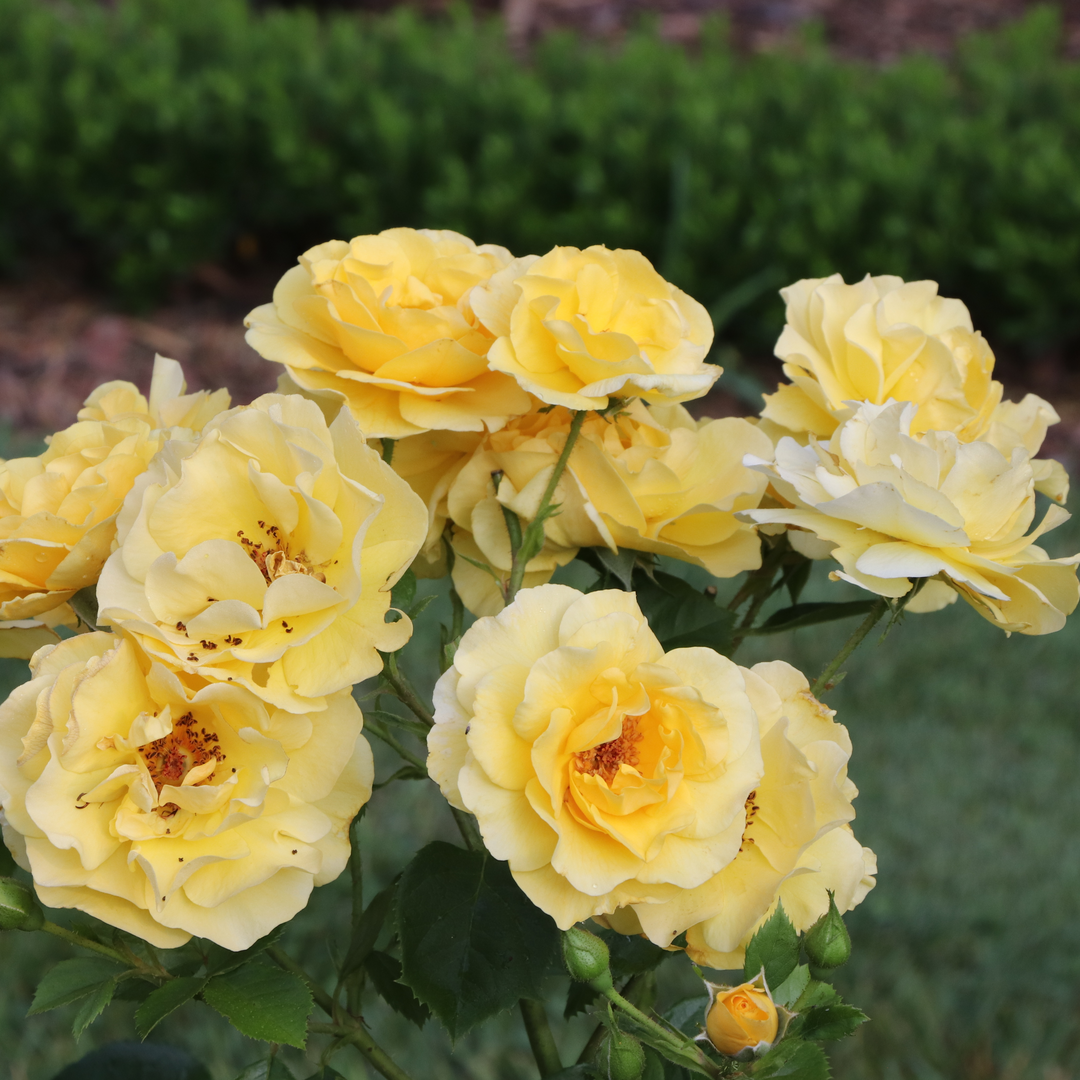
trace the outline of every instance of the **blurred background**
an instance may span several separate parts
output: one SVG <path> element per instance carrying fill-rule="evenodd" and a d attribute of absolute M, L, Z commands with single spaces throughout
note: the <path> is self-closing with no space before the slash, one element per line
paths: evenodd
<path fill-rule="evenodd" d="M 480 0 L 475 2 L 164 0 L 0 0 L 0 458 L 39 451 L 43 434 L 67 425 L 93 386 L 120 377 L 146 387 L 155 350 L 182 361 L 193 388 L 227 385 L 238 403 L 273 388 L 278 370 L 244 345 L 242 320 L 307 246 L 398 225 L 455 229 L 522 254 L 561 244 L 635 247 L 712 311 L 724 376 L 699 413 L 752 414 L 780 372 L 770 352 L 784 320 L 777 288 L 806 275 L 888 273 L 940 281 L 942 294 L 962 298 L 995 351 L 1008 397 L 1040 392 L 1062 413 L 1045 449 L 1075 472 L 1080 458 L 1080 4 L 986 0 Z M 850 919 L 856 951 L 839 982 L 874 1019 L 832 1054 L 840 1080 L 1066 1080 L 1080 1076 L 1080 740 L 1076 677 L 1080 621 L 1048 639 L 1009 639 L 959 605 L 937 616 L 909 617 L 883 647 L 864 645 L 831 702 L 853 732 L 859 837 L 880 855 L 880 886 Z M 24 1019 L 43 958 L 66 953 L 28 935 L 0 936 L 0 1078 L 46 1080 L 97 1043 L 133 1036 L 130 1006 L 115 1004 L 76 1046 L 66 1011 Z M 501 1080 L 535 1075 L 514 1017 L 454 1046 L 430 1023 L 422 1035 L 371 1008 L 417 1079 Z M 428 838 L 452 836 L 450 820 L 428 785 L 377 795 L 367 819 L 374 891 Z M 258 1050 L 198 1004 L 154 1033 L 201 1056 L 215 1080 L 231 1080 Z M 813 673 L 850 629 L 842 625 L 748 645 L 741 662 L 780 655 Z M 324 964 L 345 890 L 325 887 L 291 944 Z M 1065 527 L 1049 538 L 1052 556 L 1077 550 L 1080 529 Z M 0 660 L 0 694 L 26 677 L 25 664 Z M 344 1055 L 334 1061 L 351 1080 L 367 1075 Z M 662 991 L 672 1001 L 688 988 L 672 974 Z"/>

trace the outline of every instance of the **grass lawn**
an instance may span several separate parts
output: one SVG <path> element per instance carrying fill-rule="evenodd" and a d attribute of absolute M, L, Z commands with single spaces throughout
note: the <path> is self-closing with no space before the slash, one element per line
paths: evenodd
<path fill-rule="evenodd" d="M 1056 636 L 1008 639 L 961 602 L 941 614 L 908 617 L 881 647 L 871 637 L 848 663 L 849 677 L 828 698 L 855 741 L 851 773 L 860 788 L 856 834 L 880 856 L 879 886 L 849 919 L 855 955 L 837 977 L 841 991 L 874 1019 L 831 1053 L 839 1080 L 1061 1080 L 1080 1075 L 1080 919 L 1080 723 L 1080 616 Z M 61 1066 L 105 1041 L 135 1037 L 130 1004 L 113 1004 L 76 1047 L 69 1030 L 75 1006 L 25 1019 L 34 984 L 46 963 L 71 954 L 45 935 L 0 935 L 0 961 L 7 985 L 0 1006 L 0 1080 L 49 1080 Z M 419 1080 L 515 1080 L 536 1075 L 519 1022 L 511 1013 L 452 1046 L 433 1022 L 421 1034 L 372 999 L 364 1010 L 386 1048 Z M 433 784 L 411 781 L 376 793 L 365 819 L 368 895 L 390 880 L 418 847 L 432 838 L 455 839 L 452 821 Z M 194 1003 L 161 1024 L 154 1038 L 188 1048 L 209 1065 L 214 1080 L 231 1080 L 259 1051 L 204 1005 Z M 343 880 L 317 891 L 299 926 L 289 928 L 288 947 L 312 966 L 329 970 L 337 927 L 345 922 L 347 889 Z M 743 664 L 780 657 L 814 675 L 853 627 L 846 623 L 749 641 L 738 658 Z M 662 996 L 670 1001 L 693 991 L 692 975 L 675 961 L 662 969 Z M 409 651 L 427 657 L 442 603 L 434 604 Z M 1076 549 L 1080 529 L 1066 526 L 1048 539 L 1052 554 Z M 367 1076 L 358 1058 L 347 1050 L 333 1061 L 347 1078 Z M 4 660 L 0 672 L 2 693 L 24 677 L 25 665 Z M 564 1059 L 577 1052 L 590 1027 L 578 1019 L 565 1040 Z M 318 1056 L 287 1056 L 299 1079 L 308 1076 Z M 377 774 L 384 777 L 395 767 L 393 755 L 378 746 Z M 820 566 L 810 587 L 819 598 L 830 587 Z M 418 667 L 417 681 L 431 684 L 435 672 Z M 552 985 L 551 1010 L 559 1008 L 559 986 Z"/>

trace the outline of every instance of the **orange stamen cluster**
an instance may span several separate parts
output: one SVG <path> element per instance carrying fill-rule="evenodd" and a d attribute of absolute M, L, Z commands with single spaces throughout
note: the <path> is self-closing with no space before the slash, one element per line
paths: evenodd
<path fill-rule="evenodd" d="M 622 733 L 618 738 L 574 754 L 579 771 L 591 775 L 600 774 L 609 784 L 619 771 L 620 767 L 624 763 L 631 767 L 636 767 L 639 763 L 639 754 L 636 745 L 642 740 L 643 736 L 638 729 L 637 718 L 627 717 L 623 719 Z"/>
<path fill-rule="evenodd" d="M 219 762 L 225 761 L 227 756 L 219 746 L 219 735 L 202 727 L 198 727 L 190 711 L 176 721 L 172 732 L 142 748 L 142 755 L 159 796 L 165 785 L 180 786 L 189 771 L 213 759 Z M 180 809 L 172 802 L 159 809 L 163 817 L 171 817 Z M 206 777 L 200 784 L 209 782 L 212 777 Z"/>
<path fill-rule="evenodd" d="M 755 790 L 750 792 L 745 802 L 746 825 L 744 831 L 740 848 L 740 852 L 744 850 L 747 845 L 754 845 L 754 839 L 748 835 L 749 830 L 759 810 L 758 804 L 754 801 L 757 796 L 757 791 Z"/>
<path fill-rule="evenodd" d="M 292 564 L 300 567 L 300 572 L 307 574 L 325 583 L 325 574 L 314 569 L 306 553 L 302 551 L 295 555 L 290 555 L 279 527 L 275 525 L 270 525 L 259 519 L 258 524 L 265 537 L 266 543 L 251 540 L 243 530 L 238 530 L 237 535 L 240 543 L 262 574 L 268 585 L 273 582 L 274 576 L 267 564 L 268 560 L 279 563 L 279 560 L 271 560 L 273 556 L 281 555 Z"/>

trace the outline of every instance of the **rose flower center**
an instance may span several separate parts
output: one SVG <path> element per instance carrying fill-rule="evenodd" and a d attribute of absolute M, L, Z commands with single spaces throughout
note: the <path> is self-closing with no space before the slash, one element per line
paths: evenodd
<path fill-rule="evenodd" d="M 196 724 L 191 712 L 177 719 L 172 732 L 142 748 L 142 755 L 159 797 L 165 785 L 180 786 L 191 770 L 212 760 L 223 763 L 227 756 L 220 748 L 218 734 Z M 162 816 L 169 817 L 178 811 L 176 804 L 168 803 L 158 809 Z M 210 782 L 213 772 L 196 782 L 195 786 Z"/>
<path fill-rule="evenodd" d="M 637 745 L 644 738 L 639 730 L 636 717 L 626 717 L 623 721 L 621 735 L 615 739 L 573 754 L 578 772 L 591 775 L 600 774 L 609 785 L 624 763 L 631 767 L 636 767 L 639 763 L 639 753 Z"/>
<path fill-rule="evenodd" d="M 268 584 L 281 577 L 291 574 L 302 573 L 314 577 L 325 584 L 325 574 L 314 567 L 304 550 L 290 555 L 287 542 L 282 535 L 281 529 L 276 525 L 269 525 L 260 519 L 257 524 L 264 534 L 264 541 L 255 541 L 248 537 L 243 530 L 238 530 L 237 535 L 239 542 L 260 571 Z"/>

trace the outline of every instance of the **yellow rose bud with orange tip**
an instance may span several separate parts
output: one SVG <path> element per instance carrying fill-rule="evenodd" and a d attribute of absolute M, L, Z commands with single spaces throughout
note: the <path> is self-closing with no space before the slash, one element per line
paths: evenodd
<path fill-rule="evenodd" d="M 527 411 L 529 400 L 511 377 L 489 369 L 487 355 L 495 336 L 477 321 L 469 305 L 469 292 L 511 261 L 510 252 L 493 245 L 478 246 L 468 238 L 450 231 L 397 228 L 344 241 L 330 241 L 306 251 L 275 287 L 273 301 L 252 311 L 245 321 L 248 343 L 266 359 L 284 364 L 293 382 L 307 392 L 335 391 L 341 393 L 366 436 L 398 438 L 428 430 L 479 431 L 499 428 L 509 417 Z"/>
<path fill-rule="evenodd" d="M 578 410 L 606 409 L 610 399 L 640 396 L 652 402 L 686 401 L 705 395 L 720 374 L 720 368 L 704 363 L 713 339 L 713 327 L 705 307 L 663 279 L 643 255 L 634 251 L 595 246 L 587 248 L 557 247 L 541 258 L 530 256 L 515 261 L 472 291 L 469 301 L 480 323 L 497 338 L 488 355 L 490 367 L 513 376 L 524 389 L 547 403 Z"/>
<path fill-rule="evenodd" d="M 197 444 L 170 444 L 132 490 L 119 521 L 118 546 L 103 571 L 97 590 L 101 620 L 133 636 L 152 657 L 187 673 L 238 684 L 277 707 L 302 714 L 326 708 L 329 696 L 382 670 L 381 655 L 404 646 L 413 629 L 408 617 L 386 623 L 392 587 L 410 565 L 426 534 L 426 514 L 420 500 L 367 443 L 346 409 L 328 427 L 317 405 L 298 396 L 269 394 L 215 419 Z"/>
<path fill-rule="evenodd" d="M 777 1036 L 780 1025 L 778 1011 L 761 977 L 735 987 L 724 987 L 707 983 L 710 998 L 706 1013 L 705 1031 L 709 1041 L 722 1054 L 729 1057 L 762 1053 L 771 1047 Z"/>

